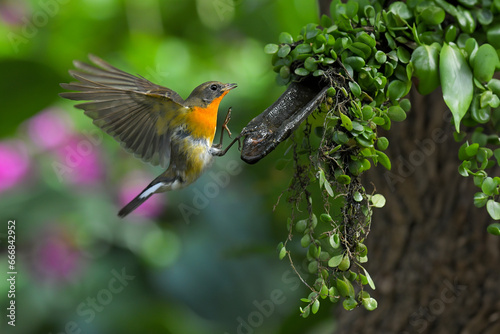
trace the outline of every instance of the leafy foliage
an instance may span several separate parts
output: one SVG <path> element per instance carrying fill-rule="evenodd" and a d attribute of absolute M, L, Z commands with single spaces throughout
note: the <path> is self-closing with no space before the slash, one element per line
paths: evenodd
<path fill-rule="evenodd" d="M 292 146 L 295 173 L 289 189 L 290 200 L 298 208 L 300 203 L 306 203 L 308 215 L 305 219 L 288 222 L 289 237 L 277 247 L 281 258 L 288 257 L 294 269 L 289 242 L 293 236 L 300 237 L 300 245 L 307 250 L 308 271 L 317 275 L 312 285 L 300 278 L 312 290 L 301 309 L 303 318 L 318 311 L 321 299 L 328 299 L 334 303 L 342 299 L 344 308 L 350 310 L 361 305 L 372 311 L 378 304 L 364 289 L 367 284 L 374 290 L 376 286 L 362 265 L 369 259 L 364 241 L 368 235 L 373 207 L 384 207 L 385 199 L 381 194 L 368 194 L 358 178 L 360 174 L 378 164 L 391 170 L 391 161 L 383 151 L 389 146 L 388 140 L 378 134 L 378 127 L 389 130 L 392 122 L 404 121 L 411 106 L 405 97 L 412 86 L 412 78 L 416 78 L 419 93 L 428 94 L 441 85 L 444 99 L 451 111 L 456 129 L 455 139 L 465 141 L 459 153 L 462 164 L 459 169 L 460 174 L 474 177 L 474 183 L 482 190 L 473 197 L 476 207 L 485 206 L 493 219 L 500 220 L 500 205 L 497 201 L 500 189 L 500 177 L 488 177 L 486 170 L 500 163 L 500 149 L 489 148 L 499 145 L 498 129 L 500 117 L 500 81 L 492 77 L 500 67 L 498 37 L 500 1 L 461 1 L 457 7 L 442 0 L 394 2 L 385 10 L 381 1 L 349 1 L 344 4 L 337 0 L 331 3 L 331 17 L 323 16 L 319 26 L 315 23 L 306 24 L 297 36 L 284 32 L 279 35 L 279 44 L 268 44 L 264 51 L 271 56 L 278 85 L 283 85 L 312 76 L 330 86 L 324 101 L 297 134 Z M 312 207 L 314 183 L 321 189 L 324 211 L 317 216 Z M 498 223 L 488 226 L 488 232 L 499 235 Z M 467 127 L 466 131 L 460 131 L 460 125 Z M 313 134 L 321 139 L 315 142 Z"/>

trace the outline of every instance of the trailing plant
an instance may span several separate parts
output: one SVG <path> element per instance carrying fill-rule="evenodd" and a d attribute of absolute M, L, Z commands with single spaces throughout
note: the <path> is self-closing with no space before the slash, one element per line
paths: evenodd
<path fill-rule="evenodd" d="M 378 163 L 390 171 L 392 162 L 384 152 L 389 144 L 388 139 L 379 135 L 380 129 L 390 130 L 392 123 L 404 121 L 411 107 L 410 101 L 405 98 L 415 80 L 420 94 L 427 94 L 441 86 L 444 99 L 450 110 L 455 128 L 455 139 L 464 143 L 457 154 L 462 161 L 457 171 L 465 177 L 470 176 L 481 191 L 474 196 L 474 204 L 479 207 L 485 206 L 492 219 L 500 220 L 499 186 L 500 177 L 490 177 L 487 172 L 500 163 L 499 133 L 500 127 L 500 81 L 492 77 L 500 67 L 500 1 L 461 0 L 457 6 L 441 0 L 394 2 L 384 9 L 384 1 L 349 1 L 345 3 L 335 0 L 330 5 L 331 16 L 322 16 L 320 23 L 308 23 L 297 36 L 284 31 L 279 37 L 279 44 L 267 44 L 264 51 L 271 56 L 278 84 L 286 85 L 294 81 L 315 78 L 319 84 L 329 86 L 321 105 L 294 134 L 291 147 L 294 175 L 289 188 L 289 200 L 298 208 L 302 202 L 308 211 L 302 219 L 289 218 L 287 239 L 278 245 L 279 259 L 288 258 L 295 271 L 312 292 L 303 299 L 302 317 L 318 312 L 321 300 L 342 301 L 344 308 L 350 310 L 361 305 L 370 310 L 377 308 L 377 302 L 365 289 L 375 289 L 375 284 L 363 266 L 368 260 L 368 249 L 364 244 L 370 229 L 372 207 L 384 207 L 385 199 L 381 194 L 368 193 L 358 177 Z M 314 279 L 305 278 L 293 264 L 291 239 L 300 237 L 300 244 L 306 251 L 307 271 Z M 321 189 L 322 212 L 314 212 L 312 204 L 315 186 Z M 500 224 L 494 223 L 486 228 L 491 234 L 500 235 Z"/>

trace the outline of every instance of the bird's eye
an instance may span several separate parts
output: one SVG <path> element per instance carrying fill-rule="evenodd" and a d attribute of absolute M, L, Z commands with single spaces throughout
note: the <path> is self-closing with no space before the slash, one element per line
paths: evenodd
<path fill-rule="evenodd" d="M 215 84 L 212 84 L 210 87 L 210 88 L 212 91 L 216 91 L 218 88 L 219 87 Z"/>

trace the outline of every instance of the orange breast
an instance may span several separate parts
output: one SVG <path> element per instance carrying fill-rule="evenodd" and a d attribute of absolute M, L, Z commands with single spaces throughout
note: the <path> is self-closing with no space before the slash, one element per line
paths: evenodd
<path fill-rule="evenodd" d="M 189 125 L 189 129 L 193 137 L 202 138 L 208 139 L 211 146 L 216 132 L 217 115 L 219 106 L 222 99 L 227 92 L 224 92 L 221 96 L 213 100 L 209 106 L 205 108 L 197 107 L 193 107 L 193 110 L 187 116 L 187 121 Z"/>

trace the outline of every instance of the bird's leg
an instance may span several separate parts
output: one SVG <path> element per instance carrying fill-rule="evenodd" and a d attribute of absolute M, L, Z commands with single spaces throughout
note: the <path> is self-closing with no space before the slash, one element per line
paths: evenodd
<path fill-rule="evenodd" d="M 243 135 L 244 137 L 244 133 L 240 133 L 223 151 L 221 148 L 221 144 L 219 144 L 212 146 L 212 155 L 217 156 L 222 156 L 226 154 L 229 149 L 233 146 L 235 142 L 239 142 L 238 143 L 239 150 L 241 150 L 241 144 L 240 139 Z"/>
<path fill-rule="evenodd" d="M 231 132 L 227 126 L 231 118 L 231 113 L 232 109 L 230 107 L 223 123 L 222 128 L 220 140 L 219 144 L 213 145 L 212 148 L 212 154 L 216 156 L 222 156 L 226 154 L 229 149 L 233 146 L 235 142 L 238 142 L 238 146 L 240 150 L 241 148 L 241 144 L 240 139 L 244 134 L 242 133 L 237 136 L 224 150 L 222 150 L 223 140 L 224 131 L 225 129 L 228 133 L 229 137 L 231 138 L 232 133 Z"/>
<path fill-rule="evenodd" d="M 214 149 L 215 148 L 221 149 L 223 144 L 223 140 L 224 130 L 226 130 L 230 138 L 231 138 L 232 133 L 231 132 L 227 126 L 231 118 L 231 113 L 232 109 L 231 106 L 228 110 L 227 114 L 223 123 L 221 133 L 220 140 L 219 144 L 213 145 Z"/>

